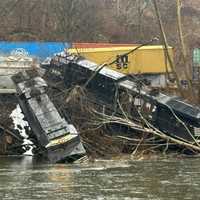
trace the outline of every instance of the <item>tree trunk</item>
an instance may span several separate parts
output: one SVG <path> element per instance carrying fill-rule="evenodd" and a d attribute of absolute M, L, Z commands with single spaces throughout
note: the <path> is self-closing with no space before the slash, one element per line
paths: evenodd
<path fill-rule="evenodd" d="M 188 62 L 186 49 L 184 40 L 182 28 L 181 11 L 181 0 L 177 0 L 177 15 L 178 27 L 178 31 L 179 39 L 181 47 L 181 54 L 184 66 L 185 66 L 185 70 L 183 70 L 188 83 L 188 90 L 190 91 L 188 91 L 190 95 L 192 101 L 196 101 L 196 96 L 193 88 L 192 83 L 190 76 L 189 70 L 189 66 Z"/>
<path fill-rule="evenodd" d="M 168 44 L 166 36 L 163 25 L 159 9 L 157 3 L 157 1 L 156 0 L 152 0 L 154 7 L 157 19 L 157 20 L 161 34 L 162 39 L 162 43 L 163 43 L 166 54 L 168 60 L 172 71 L 175 77 L 177 86 L 182 97 L 184 97 L 184 92 L 180 83 L 179 77 L 178 77 L 175 66 L 170 56 L 168 49 Z"/>

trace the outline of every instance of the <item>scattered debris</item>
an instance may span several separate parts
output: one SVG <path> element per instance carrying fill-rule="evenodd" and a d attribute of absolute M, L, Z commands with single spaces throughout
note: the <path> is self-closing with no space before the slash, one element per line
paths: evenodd
<path fill-rule="evenodd" d="M 10 117 L 10 115 L 15 107 L 17 103 L 17 100 L 15 96 L 10 94 L 1 94 L 0 97 L 0 104 L 1 108 L 0 119 L 0 155 L 20 155 L 24 153 L 29 147 L 26 145 L 24 145 L 23 137 L 20 134 L 18 130 L 14 129 L 14 125 L 12 120 Z"/>
<path fill-rule="evenodd" d="M 119 135 L 122 142 L 128 141 L 133 153 L 141 146 L 147 146 L 151 145 L 153 149 L 164 146 L 164 150 L 176 146 L 176 149 L 186 149 L 191 152 L 199 152 L 200 146 L 198 142 L 200 123 L 200 109 L 185 102 L 177 96 L 172 96 L 166 95 L 157 90 L 153 89 L 134 76 L 127 76 L 107 68 L 105 64 L 100 66 L 81 57 L 62 53 L 53 58 L 50 63 L 42 66 L 47 70 L 46 78 L 49 84 L 57 88 L 57 98 L 62 99 L 59 103 L 57 99 L 55 101 L 61 108 L 63 112 L 69 112 L 70 116 L 75 115 L 73 107 L 77 107 L 76 117 L 80 117 L 82 111 L 87 119 L 80 122 L 80 120 L 71 121 L 79 127 L 80 132 L 85 132 L 90 129 L 97 133 L 100 127 L 101 131 L 100 137 L 96 134 L 92 136 L 96 138 L 103 138 L 109 136 L 108 132 L 112 129 L 111 135 L 115 135 L 119 139 Z M 79 100 L 79 106 L 68 106 L 63 103 L 66 100 L 69 105 L 69 96 L 74 94 L 73 103 L 75 98 Z M 83 127 L 78 125 L 79 123 L 88 125 L 85 131 Z M 96 125 L 89 129 L 89 124 Z M 82 91 L 86 91 L 87 95 L 83 95 Z M 134 141 L 131 146 L 129 141 Z M 86 139 L 92 139 L 91 135 Z M 124 148 L 118 151 L 123 152 Z M 67 99 L 63 99 L 63 95 Z M 92 147 L 91 142 L 89 147 Z M 92 140 L 94 145 L 94 140 Z"/>
<path fill-rule="evenodd" d="M 70 162 L 79 160 L 81 158 L 80 162 L 85 161 L 85 155 L 92 159 L 99 156 L 108 157 L 125 153 L 136 157 L 154 153 L 155 152 L 178 152 L 183 153 L 198 154 L 200 150 L 199 138 L 200 134 L 200 109 L 184 101 L 178 97 L 167 95 L 154 88 L 148 83 L 134 75 L 126 75 L 113 70 L 107 67 L 108 64 L 98 65 L 82 57 L 63 52 L 48 60 L 41 64 L 41 68 L 34 69 L 20 72 L 12 76 L 17 92 L 17 100 L 26 120 L 30 127 L 26 129 L 26 133 L 32 142 L 33 154 L 36 156 L 41 157 L 53 163 L 66 161 Z M 8 134 L 14 136 L 12 131 L 7 131 L 6 135 L 1 134 L 1 144 L 9 144 Z M 23 143 L 23 138 L 19 139 L 19 145 L 22 150 Z M 7 139 L 7 143 L 3 142 Z"/>
<path fill-rule="evenodd" d="M 0 155 L 11 155 L 22 154 L 31 147 L 24 142 L 24 138 L 20 134 L 20 133 L 16 128 L 11 116 L 10 116 L 12 112 L 16 107 L 18 103 L 15 95 L 16 91 L 15 86 L 11 78 L 15 74 L 21 71 L 25 71 L 25 70 L 39 67 L 39 66 L 35 59 L 29 56 L 22 50 L 19 49 L 15 51 L 13 50 L 10 55 L 0 55 L 0 101 L 1 111 L 0 115 L 1 129 L 1 134 L 0 138 L 1 148 Z"/>

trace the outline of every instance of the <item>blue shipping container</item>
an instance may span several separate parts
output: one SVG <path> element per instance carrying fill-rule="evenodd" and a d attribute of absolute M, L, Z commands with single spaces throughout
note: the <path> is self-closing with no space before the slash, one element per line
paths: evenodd
<path fill-rule="evenodd" d="M 58 53 L 62 51 L 66 48 L 72 47 L 70 43 L 60 42 L 38 42 L 34 41 L 28 42 L 14 42 L 4 41 L 0 41 L 0 54 L 11 54 L 11 52 L 16 51 L 20 51 L 25 52 L 31 56 L 33 56 L 39 58 L 40 60 L 44 60 L 46 57 L 50 57 L 54 55 L 56 53 Z"/>

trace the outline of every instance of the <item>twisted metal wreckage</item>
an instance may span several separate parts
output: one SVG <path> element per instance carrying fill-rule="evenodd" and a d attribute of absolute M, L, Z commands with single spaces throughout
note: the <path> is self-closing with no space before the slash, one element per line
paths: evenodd
<path fill-rule="evenodd" d="M 170 141 L 174 145 L 181 146 L 193 152 L 200 153 L 200 145 L 198 139 L 200 135 L 200 109 L 189 104 L 183 101 L 177 96 L 169 96 L 159 92 L 144 81 L 135 76 L 127 76 L 106 67 L 106 63 L 100 66 L 82 57 L 73 55 L 66 53 L 62 53 L 57 55 L 47 62 L 42 63 L 41 66 L 46 72 L 43 78 L 35 70 L 29 70 L 25 72 L 20 72 L 12 77 L 12 79 L 16 86 L 18 102 L 31 130 L 27 130 L 27 133 L 35 145 L 34 154 L 39 155 L 52 162 L 71 161 L 77 160 L 86 154 L 86 142 L 82 141 L 78 132 L 74 126 L 69 123 L 71 116 L 63 109 L 58 108 L 55 103 L 59 97 L 54 101 L 49 93 L 49 88 L 54 87 L 55 89 L 60 82 L 62 86 L 61 96 L 65 98 L 60 104 L 68 104 L 65 95 L 66 91 L 70 91 L 78 85 L 88 92 L 88 96 L 84 98 L 84 102 L 91 102 L 97 109 L 91 109 L 94 114 L 100 119 L 96 125 L 100 127 L 109 125 L 114 126 L 116 131 L 120 127 L 126 127 L 125 131 L 120 132 L 119 137 L 137 141 L 135 152 L 142 141 L 134 140 L 135 134 L 129 134 L 131 130 L 143 137 L 144 134 L 153 136 L 153 141 L 159 144 L 161 138 L 167 145 Z M 96 148 L 100 148 L 104 144 L 97 144 Z M 81 108 L 76 114 L 81 115 Z M 98 135 L 92 135 L 93 140 L 96 137 Z M 77 128 L 79 126 L 73 122 Z"/>
<path fill-rule="evenodd" d="M 106 63 L 100 66 L 81 57 L 66 53 L 55 56 L 49 63 L 43 63 L 42 67 L 46 69 L 50 75 L 49 77 L 57 77 L 59 80 L 63 80 L 65 84 L 65 88 L 71 88 L 77 85 L 79 85 L 86 89 L 94 98 L 90 97 L 86 100 L 94 102 L 102 107 L 102 116 L 105 117 L 115 124 L 119 124 L 127 126 L 138 132 L 147 132 L 165 140 L 178 144 L 195 151 L 200 151 L 200 146 L 198 140 L 200 133 L 200 109 L 183 101 L 182 99 L 176 96 L 172 96 L 166 95 L 151 87 L 148 82 L 145 86 L 144 81 L 135 76 L 127 76 L 106 67 Z"/>

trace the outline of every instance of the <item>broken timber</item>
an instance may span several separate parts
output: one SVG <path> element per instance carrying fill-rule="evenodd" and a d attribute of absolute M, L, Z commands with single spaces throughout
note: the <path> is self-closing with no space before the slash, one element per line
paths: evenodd
<path fill-rule="evenodd" d="M 10 129 L 3 127 L 1 124 L 0 126 L 0 155 L 20 155 L 24 153 L 28 148 L 30 148 L 25 145 L 23 145 L 24 141 L 23 142 L 23 138 L 17 131 L 15 132 L 12 130 L 8 130 Z"/>

